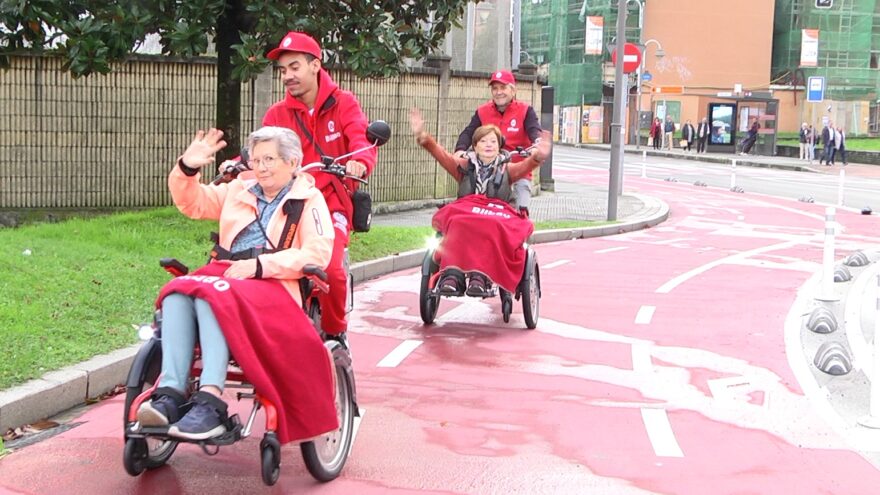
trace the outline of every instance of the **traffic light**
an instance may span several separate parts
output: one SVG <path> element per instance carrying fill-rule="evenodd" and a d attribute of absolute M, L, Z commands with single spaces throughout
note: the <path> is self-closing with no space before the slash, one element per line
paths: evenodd
<path fill-rule="evenodd" d="M 815 4 L 816 8 L 823 8 L 827 9 L 832 7 L 833 3 L 833 0 L 816 0 Z"/>

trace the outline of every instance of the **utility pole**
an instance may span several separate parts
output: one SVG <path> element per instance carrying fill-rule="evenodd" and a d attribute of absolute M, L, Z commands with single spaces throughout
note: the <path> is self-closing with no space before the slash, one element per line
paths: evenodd
<path fill-rule="evenodd" d="M 611 148 L 608 195 L 608 204 L 607 221 L 616 221 L 618 210 L 618 197 L 621 185 L 621 171 L 623 167 L 623 137 L 624 133 L 623 120 L 625 102 L 624 98 L 627 91 L 623 70 L 625 37 L 626 9 L 627 0 L 618 0 L 618 9 L 616 29 L 616 48 L 617 54 L 615 66 L 615 77 L 613 111 L 613 116 L 611 126 Z"/>

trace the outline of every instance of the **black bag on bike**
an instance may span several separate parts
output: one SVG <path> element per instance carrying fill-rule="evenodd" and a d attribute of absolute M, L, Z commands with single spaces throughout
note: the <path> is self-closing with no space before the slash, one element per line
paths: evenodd
<path fill-rule="evenodd" d="M 351 196 L 353 206 L 352 223 L 352 229 L 356 232 L 368 232 L 371 226 L 372 212 L 372 200 L 369 192 L 357 188 Z"/>

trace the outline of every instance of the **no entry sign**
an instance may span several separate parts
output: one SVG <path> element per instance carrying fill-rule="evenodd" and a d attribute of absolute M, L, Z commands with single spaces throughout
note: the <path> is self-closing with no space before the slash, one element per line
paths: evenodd
<path fill-rule="evenodd" d="M 637 70 L 641 62 L 641 52 L 638 46 L 632 43 L 624 43 L 623 71 L 625 73 L 631 73 Z M 616 49 L 612 51 L 612 61 L 615 65 L 617 62 L 617 51 Z"/>

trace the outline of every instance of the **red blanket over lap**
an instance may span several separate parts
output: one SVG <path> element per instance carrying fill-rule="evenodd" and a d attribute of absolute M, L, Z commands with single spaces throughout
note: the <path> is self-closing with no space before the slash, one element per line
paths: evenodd
<path fill-rule="evenodd" d="M 466 196 L 441 208 L 433 217 L 432 226 L 443 235 L 442 245 L 438 248 L 440 269 L 456 268 L 464 272 L 476 271 L 481 272 L 507 291 L 514 292 L 522 277 L 526 256 L 523 244 L 533 232 L 533 224 L 505 202 L 476 194 Z"/>
<path fill-rule="evenodd" d="M 255 390 L 274 404 L 278 412 L 278 437 L 282 444 L 314 437 L 337 428 L 338 424 L 329 355 L 309 319 L 279 282 L 272 280 L 239 280 L 223 278 L 222 274 L 229 265 L 223 263 L 210 263 L 191 274 L 173 279 L 162 288 L 157 300 L 157 308 L 167 294 L 175 292 L 197 297 L 209 302 L 226 339 L 230 351 Z"/>

